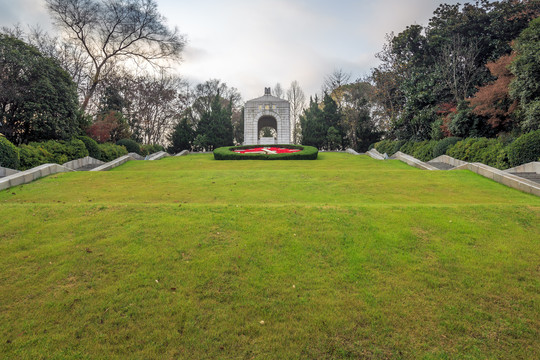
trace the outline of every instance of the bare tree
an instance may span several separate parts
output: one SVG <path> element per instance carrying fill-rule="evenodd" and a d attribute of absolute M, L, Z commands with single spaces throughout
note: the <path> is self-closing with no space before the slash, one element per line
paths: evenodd
<path fill-rule="evenodd" d="M 48 8 L 59 26 L 64 30 L 69 42 L 86 53 L 88 57 L 86 68 L 89 80 L 88 86 L 83 99 L 82 110 L 86 109 L 99 84 L 114 68 L 116 64 L 124 62 L 147 63 L 160 68 L 165 66 L 164 60 L 178 59 L 185 45 L 185 39 L 179 34 L 177 29 L 171 30 L 165 25 L 165 18 L 157 11 L 157 5 L 154 0 L 46 0 Z"/>
<path fill-rule="evenodd" d="M 125 91 L 124 95 L 126 103 L 124 114 L 128 119 L 132 131 L 135 131 L 141 142 L 145 144 L 163 144 L 176 121 L 179 115 L 185 110 L 187 105 L 183 100 L 183 96 L 182 92 L 185 84 L 179 77 L 167 75 L 163 72 L 158 76 L 153 77 L 147 76 L 136 77 L 130 86 L 125 87 Z"/>
<path fill-rule="evenodd" d="M 274 96 L 280 98 L 280 99 L 283 98 L 284 93 L 283 88 L 282 88 L 280 83 L 278 81 L 274 87 L 272 92 Z"/>
<path fill-rule="evenodd" d="M 287 91 L 287 99 L 290 103 L 291 125 L 293 142 L 297 144 L 300 143 L 300 138 L 301 134 L 300 123 L 299 118 L 301 114 L 305 107 L 306 98 L 304 93 L 300 86 L 299 87 L 298 81 L 294 80 Z"/>
<path fill-rule="evenodd" d="M 351 74 L 343 72 L 343 69 L 336 69 L 329 75 L 325 76 L 322 91 L 331 94 L 335 91 L 334 90 L 340 87 L 349 83 L 351 76 Z"/>
<path fill-rule="evenodd" d="M 461 36 L 457 35 L 451 38 L 451 42 L 442 48 L 438 60 L 439 67 L 443 80 L 454 96 L 456 104 L 470 96 L 470 91 L 475 78 L 484 67 L 477 64 L 480 51 L 476 42 L 467 43 Z"/>

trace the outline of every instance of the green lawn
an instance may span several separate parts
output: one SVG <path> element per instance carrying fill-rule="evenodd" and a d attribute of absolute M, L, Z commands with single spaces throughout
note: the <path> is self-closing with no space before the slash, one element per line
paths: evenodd
<path fill-rule="evenodd" d="M 175 359 L 540 359 L 540 198 L 514 190 L 467 171 L 421 171 L 397 161 L 376 161 L 367 157 L 321 152 L 317 161 L 213 161 L 212 155 L 193 155 L 156 161 L 133 161 L 108 172 L 79 172 L 59 174 L 0 192 L 0 359 L 102 359 L 106 358 Z"/>

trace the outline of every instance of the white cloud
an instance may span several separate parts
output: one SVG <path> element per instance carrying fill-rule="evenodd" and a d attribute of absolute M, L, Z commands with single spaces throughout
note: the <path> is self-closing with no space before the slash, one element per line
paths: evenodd
<path fill-rule="evenodd" d="M 183 55 L 183 61 L 178 67 L 178 72 L 193 83 L 217 78 L 239 89 L 245 100 L 261 95 L 265 86 L 272 86 L 279 81 L 286 89 L 292 80 L 298 80 L 307 95 L 319 93 L 324 76 L 339 68 L 351 73 L 353 79 L 365 75 L 377 62 L 374 54 L 382 49 L 386 34 L 392 32 L 399 33 L 408 25 L 416 23 L 425 25 L 440 2 L 435 0 L 382 0 L 378 1 L 358 0 L 338 0 L 331 2 L 320 0 L 238 0 L 223 1 L 211 0 L 157 0 L 159 12 L 167 17 L 169 26 L 177 26 L 182 34 L 187 34 L 188 44 Z M 46 29 L 50 27 L 50 21 L 44 6 L 44 0 L 0 0 L 0 26 L 10 26 L 16 23 L 39 23 Z"/>

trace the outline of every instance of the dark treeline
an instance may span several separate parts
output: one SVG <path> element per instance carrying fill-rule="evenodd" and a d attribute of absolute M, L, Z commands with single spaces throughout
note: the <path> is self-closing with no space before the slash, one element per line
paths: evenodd
<path fill-rule="evenodd" d="M 377 55 L 382 64 L 373 70 L 371 78 L 375 89 L 376 114 L 383 119 L 387 137 L 402 140 L 416 140 L 439 139 L 450 136 L 469 137 L 492 137 L 506 133 L 531 131 L 538 128 L 540 113 L 532 114 L 527 96 L 535 96 L 538 102 L 538 91 L 525 90 L 526 82 L 539 83 L 540 72 L 530 73 L 523 79 L 515 76 L 530 66 L 539 66 L 538 59 L 522 50 L 533 46 L 538 55 L 538 19 L 531 23 L 540 13 L 540 3 L 536 1 L 504 1 L 496 2 L 480 1 L 475 4 L 455 5 L 440 5 L 426 27 L 413 24 L 397 35 L 390 35 L 382 52 Z M 517 95 L 523 91 L 528 92 L 524 97 Z"/>

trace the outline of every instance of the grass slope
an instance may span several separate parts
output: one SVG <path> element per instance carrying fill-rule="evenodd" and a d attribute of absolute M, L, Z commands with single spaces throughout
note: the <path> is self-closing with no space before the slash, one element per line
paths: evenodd
<path fill-rule="evenodd" d="M 379 162 L 363 156 L 321 153 L 317 161 L 273 162 L 214 161 L 211 155 L 194 155 L 151 162 L 131 162 L 106 173 L 63 173 L 0 192 L 0 358 L 58 359 L 69 358 L 215 358 L 262 359 L 272 358 L 385 359 L 417 358 L 430 359 L 540 358 L 540 198 L 505 187 L 467 171 L 430 172 L 414 169 L 398 161 Z"/>

